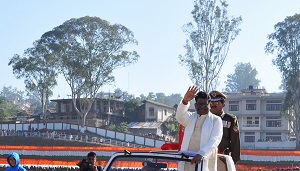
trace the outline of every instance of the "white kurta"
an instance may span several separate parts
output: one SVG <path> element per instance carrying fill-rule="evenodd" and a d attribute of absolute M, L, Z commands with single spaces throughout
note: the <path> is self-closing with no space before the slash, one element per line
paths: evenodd
<path fill-rule="evenodd" d="M 197 119 L 191 139 L 188 146 L 188 151 L 198 151 L 200 150 L 200 146 L 199 146 L 201 138 L 201 132 L 202 126 L 207 115 L 200 115 L 202 116 L 198 116 Z M 195 169 L 195 165 L 190 163 L 185 163 L 184 170 L 189 171 L 189 170 L 193 170 Z"/>
<path fill-rule="evenodd" d="M 201 119 L 202 117 L 198 118 L 199 114 L 187 112 L 190 104 L 184 105 L 181 101 L 177 109 L 176 116 L 177 121 L 185 127 L 184 137 L 182 144 L 181 151 L 193 151 L 207 158 L 208 160 L 208 165 L 203 165 L 203 171 L 217 171 L 217 164 L 216 166 L 217 159 L 217 148 L 221 140 L 223 133 L 222 121 L 221 118 L 209 112 L 207 115 L 203 115 L 203 120 L 203 124 L 201 124 Z M 178 171 L 185 171 L 183 163 L 180 163 L 178 167 Z M 199 131 L 200 133 L 195 132 L 195 127 L 199 127 L 198 123 L 202 125 Z M 196 134 L 202 136 L 196 140 L 195 141 L 195 136 Z M 193 147 L 198 143 L 198 148 Z M 200 121 L 196 121 L 200 118 Z"/>

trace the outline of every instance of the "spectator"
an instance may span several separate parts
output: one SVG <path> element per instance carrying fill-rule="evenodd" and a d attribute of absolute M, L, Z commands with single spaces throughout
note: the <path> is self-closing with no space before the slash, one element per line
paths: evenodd
<path fill-rule="evenodd" d="M 96 153 L 94 152 L 89 152 L 87 155 L 87 159 L 84 159 L 78 163 L 79 168 L 80 166 L 80 171 L 103 171 L 103 168 L 101 166 L 97 166 L 96 163 Z"/>
<path fill-rule="evenodd" d="M 14 152 L 10 154 L 9 154 L 7 158 L 7 161 L 10 166 L 10 167 L 5 170 L 6 171 L 26 171 L 26 169 L 21 166 L 20 163 L 20 158 L 18 154 L 19 153 Z"/>

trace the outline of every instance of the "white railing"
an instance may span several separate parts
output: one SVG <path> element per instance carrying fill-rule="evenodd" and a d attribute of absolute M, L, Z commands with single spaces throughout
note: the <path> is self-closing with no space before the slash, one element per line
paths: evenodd
<path fill-rule="evenodd" d="M 95 127 L 85 126 L 82 130 L 95 134 L 99 136 L 95 142 L 100 142 L 101 136 L 102 138 L 103 142 L 107 142 L 103 140 L 111 140 L 110 142 L 117 144 L 129 145 L 130 146 L 141 146 L 156 147 L 160 148 L 165 142 L 166 141 L 146 137 L 140 136 L 119 132 L 103 129 L 102 129 Z M 45 123 L 47 124 L 39 123 L 18 123 L 14 124 L 0 123 L 0 130 L 2 130 L 0 134 L 1 135 L 3 135 L 3 131 L 7 131 L 11 132 L 12 129 L 16 133 L 22 131 L 20 132 L 26 133 L 22 135 L 25 136 L 36 136 L 34 132 L 36 132 L 36 130 L 47 129 L 48 131 L 52 130 L 53 131 L 76 130 L 80 131 L 82 129 L 80 125 L 75 124 L 63 123 Z M 70 138 L 65 135 L 56 135 L 55 138 L 63 138 L 68 139 Z M 86 140 L 87 138 L 81 138 L 79 139 L 75 139 L 78 140 Z M 72 137 L 76 137 L 76 135 L 72 135 Z M 88 138 L 88 140 L 91 139 L 93 138 Z M 39 135 L 42 136 L 46 136 L 44 135 Z"/>

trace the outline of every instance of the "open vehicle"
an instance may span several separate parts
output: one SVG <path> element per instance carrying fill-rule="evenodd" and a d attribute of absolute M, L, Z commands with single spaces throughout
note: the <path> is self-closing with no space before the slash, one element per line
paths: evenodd
<path fill-rule="evenodd" d="M 110 158 L 107 164 L 104 168 L 104 171 L 178 171 L 178 162 L 191 162 L 192 158 L 196 155 L 196 153 L 190 152 L 183 152 L 179 151 L 181 145 L 183 134 L 182 130 L 182 126 L 180 126 L 179 137 L 179 143 L 166 143 L 162 146 L 160 151 L 138 152 L 131 152 L 126 150 L 122 153 L 123 152 L 116 153 Z M 236 171 L 234 163 L 231 156 L 226 155 L 222 154 L 218 154 L 218 171 Z M 209 171 L 202 166 L 208 165 L 205 156 L 200 164 L 195 165 L 194 171 Z"/>
<path fill-rule="evenodd" d="M 178 151 L 170 150 L 155 151 L 147 152 L 136 152 L 132 153 L 126 150 L 122 153 L 115 153 L 110 159 L 104 169 L 104 171 L 177 171 L 179 161 L 180 162 L 190 162 L 194 155 L 195 154 L 189 153 L 179 153 Z M 222 168 L 218 167 L 218 171 L 236 171 L 235 167 L 231 157 L 227 155 L 218 154 L 218 162 L 221 162 Z M 195 171 L 207 171 L 204 169 L 201 167 L 207 163 L 206 159 L 204 158 L 202 162 L 195 166 Z"/>

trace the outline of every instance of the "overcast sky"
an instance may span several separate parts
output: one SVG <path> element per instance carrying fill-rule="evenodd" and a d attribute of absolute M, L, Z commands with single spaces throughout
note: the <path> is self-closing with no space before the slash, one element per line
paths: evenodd
<path fill-rule="evenodd" d="M 16 54 L 22 55 L 25 49 L 32 47 L 32 43 L 36 40 L 40 38 L 42 34 L 53 29 L 55 27 L 72 18 L 79 18 L 85 16 L 96 16 L 108 21 L 112 24 L 118 23 L 123 25 L 130 29 L 139 43 L 134 49 L 141 55 L 139 61 L 134 65 L 114 71 L 115 81 L 115 85 L 105 86 L 100 90 L 113 92 L 114 89 L 119 88 L 137 96 L 141 94 L 147 95 L 150 92 L 158 93 L 162 92 L 168 95 L 175 93 L 179 93 L 183 95 L 192 83 L 185 68 L 179 64 L 179 60 L 178 56 L 186 54 L 183 46 L 187 37 L 182 30 L 182 26 L 192 20 L 191 12 L 193 8 L 193 1 L 189 0 L 125 0 L 121 1 L 111 0 L 107 1 L 99 0 L 90 0 L 86 1 L 72 0 L 53 0 L 49 1 L 31 0 L 22 1 L 18 0 L 13 1 L 9 0 L 0 1 L 0 33 L 1 39 L 0 44 L 1 50 L 0 52 L 2 61 L 0 64 L 1 69 L 0 86 L 0 91 L 5 86 L 12 86 L 24 91 L 24 85 L 23 80 L 17 80 L 12 72 L 12 67 L 8 65 L 9 60 Z M 220 84 L 217 89 L 222 91 L 225 87 L 226 76 L 234 73 L 234 65 L 240 62 L 246 63 L 250 62 L 252 66 L 258 71 L 258 77 L 261 81 L 260 85 L 266 88 L 268 92 L 280 92 L 279 88 L 281 80 L 281 75 L 271 61 L 275 56 L 265 54 L 264 49 L 267 42 L 267 35 L 273 33 L 275 24 L 284 20 L 287 16 L 291 16 L 300 12 L 300 0 L 229 0 L 229 14 L 235 16 L 242 16 L 243 20 L 240 34 L 232 44 L 220 75 Z M 53 98 L 61 97 L 66 99 L 70 91 L 63 78 L 59 78 L 59 84 L 54 90 L 54 94 Z"/>

